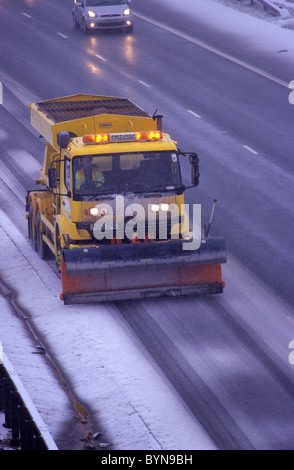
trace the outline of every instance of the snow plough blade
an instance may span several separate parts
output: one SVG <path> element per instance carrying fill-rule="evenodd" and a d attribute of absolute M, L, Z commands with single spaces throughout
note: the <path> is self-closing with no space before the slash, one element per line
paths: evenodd
<path fill-rule="evenodd" d="M 61 298 L 65 304 L 79 304 L 118 300 L 135 299 L 143 299 L 153 297 L 211 294 L 223 292 L 224 284 L 221 272 L 221 264 L 226 262 L 226 250 L 223 238 L 207 239 L 201 245 L 199 249 L 194 251 L 183 251 L 182 244 L 177 241 L 165 242 L 151 242 L 122 245 L 67 249 L 63 250 L 61 274 L 62 278 L 62 289 Z"/>

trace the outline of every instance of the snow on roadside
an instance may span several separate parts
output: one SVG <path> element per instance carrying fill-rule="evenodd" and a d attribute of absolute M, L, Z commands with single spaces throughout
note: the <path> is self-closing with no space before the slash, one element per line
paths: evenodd
<path fill-rule="evenodd" d="M 291 21 L 294 29 L 294 6 L 292 0 L 267 0 L 269 5 L 272 6 L 279 11 L 279 15 L 276 16 L 271 10 L 264 8 L 262 3 L 257 0 L 254 0 L 251 5 L 250 0 L 214 0 L 219 3 L 234 9 L 236 10 L 261 19 L 274 24 L 277 24 L 282 27 L 287 27 L 284 20 Z"/>
<path fill-rule="evenodd" d="M 199 16 L 199 12 L 202 15 L 208 12 L 213 20 L 214 17 L 218 18 L 218 15 L 221 11 L 226 12 L 226 17 L 230 16 L 229 9 L 246 15 L 250 22 L 250 17 L 254 17 L 272 24 L 276 24 L 283 28 L 288 27 L 287 22 L 292 21 L 294 25 L 294 5 L 292 0 L 268 0 L 269 5 L 271 5 L 279 11 L 279 15 L 275 15 L 269 10 L 263 7 L 263 4 L 256 0 L 251 5 L 250 0 L 186 0 L 184 10 L 182 4 L 181 4 L 175 0 L 159 0 L 162 2 L 166 2 L 171 8 L 178 8 L 179 11 L 183 11 L 195 13 Z"/>
<path fill-rule="evenodd" d="M 224 32 L 232 38 L 236 38 L 244 44 L 250 50 L 259 51 L 269 54 L 275 54 L 280 51 L 285 51 L 288 53 L 280 54 L 280 60 L 290 60 L 293 64 L 294 52 L 294 31 L 289 29 L 292 23 L 294 28 L 294 3 L 283 0 L 275 3 L 284 3 L 286 13 L 279 17 L 274 17 L 267 12 L 262 10 L 259 5 L 250 6 L 244 2 L 240 3 L 235 0 L 185 0 L 185 7 L 183 10 L 183 4 L 177 0 L 159 0 L 168 7 L 173 9 L 181 15 L 188 15 L 190 18 L 201 19 L 201 23 L 208 25 L 216 32 Z"/>
<path fill-rule="evenodd" d="M 73 410 L 69 398 L 62 389 L 50 365 L 43 354 L 39 354 L 38 344 L 30 334 L 24 321 L 13 312 L 9 300 L 0 294 L 0 340 L 3 346 L 3 350 L 8 357 L 30 396 L 37 409 L 51 433 L 54 439 L 58 439 L 60 430 L 65 426 L 66 422 L 70 422 L 73 418 Z M 9 246 L 11 242 L 6 235 L 2 228 L 0 228 L 0 240 L 3 253 L 0 272 L 2 279 L 9 281 L 6 268 L 9 262 L 10 270 L 21 261 L 21 254 L 15 251 L 15 245 Z M 18 271 L 18 282 L 22 282 L 23 276 L 27 276 L 23 269 L 20 275 Z M 13 257 L 9 256 L 11 252 L 10 248 L 13 248 Z M 34 296 L 35 295 L 30 288 L 29 294 Z M 1 436 L 9 433 L 3 431 Z M 1 226 L 4 220 L 1 215 Z M 0 423 L 1 428 L 3 424 L 3 419 Z M 13 231 L 17 230 L 13 227 Z M 18 287 L 16 284 L 16 291 Z"/>
<path fill-rule="evenodd" d="M 109 305 L 65 306 L 58 298 L 61 288 L 61 282 L 52 269 L 33 252 L 29 243 L 4 214 L 0 213 L 0 241 L 3 248 L 0 252 L 0 275 L 9 286 L 13 287 L 17 295 L 17 301 L 29 314 L 30 320 L 39 333 L 46 348 L 54 357 L 75 394 L 90 413 L 92 419 L 103 426 L 98 431 L 110 436 L 112 449 L 130 450 L 215 449 L 213 444 L 199 425 L 139 342 L 126 327 L 116 310 Z M 62 438 L 59 434 L 70 415 L 67 401 L 58 389 L 58 385 L 39 377 L 44 377 L 42 367 L 46 366 L 41 356 L 32 354 L 35 346 L 27 338 L 21 320 L 12 315 L 6 300 L 0 296 L 0 339 L 8 356 L 20 375 L 29 394 L 52 435 Z"/>
<path fill-rule="evenodd" d="M 12 448 L 10 445 L 11 434 L 10 430 L 4 427 L 3 425 L 5 421 L 5 417 L 4 413 L 0 411 L 0 451 L 3 450 L 12 450 Z"/>

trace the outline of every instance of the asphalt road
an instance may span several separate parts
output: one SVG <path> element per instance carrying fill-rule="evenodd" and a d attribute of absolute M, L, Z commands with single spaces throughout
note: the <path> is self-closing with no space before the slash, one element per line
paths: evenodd
<path fill-rule="evenodd" d="M 294 432 L 290 425 L 294 416 L 292 369 L 288 362 L 288 345 L 294 334 L 292 314 L 294 305 L 293 284 L 294 261 L 293 252 L 293 131 L 294 109 L 288 102 L 289 90 L 280 84 L 209 51 L 136 16 L 134 34 L 114 33 L 85 34 L 71 27 L 71 0 L 18 1 L 17 7 L 7 0 L 2 0 L 0 8 L 0 79 L 4 85 L 4 106 L 0 110 L 1 130 L 11 137 L 11 146 L 23 149 L 42 162 L 42 145 L 29 129 L 29 118 L 19 97 L 24 101 L 31 96 L 44 99 L 81 92 L 129 97 L 151 113 L 157 109 L 164 115 L 164 127 L 178 142 L 182 151 L 196 151 L 200 158 L 201 185 L 186 192 L 186 203 L 202 203 L 203 222 L 207 222 L 213 198 L 218 202 L 211 235 L 225 237 L 229 261 L 224 270 L 227 287 L 223 296 L 210 299 L 163 300 L 141 303 L 115 304 L 124 319 L 151 354 L 200 423 L 219 448 L 294 448 Z M 162 7 L 152 8 L 154 1 L 135 0 L 134 11 L 186 33 L 269 73 L 287 83 L 294 78 L 294 66 L 277 62 L 258 51 L 254 54 L 222 32 L 212 34 L 209 27 L 166 11 Z M 0 139 L 1 165 L 15 172 L 15 181 L 2 180 L 0 204 L 2 209 L 24 230 L 24 223 L 18 221 L 22 209 L 21 196 L 34 185 L 31 169 L 24 173 L 21 163 L 13 160 L 6 140 Z M 183 161 L 184 182 L 189 183 L 189 165 Z"/>

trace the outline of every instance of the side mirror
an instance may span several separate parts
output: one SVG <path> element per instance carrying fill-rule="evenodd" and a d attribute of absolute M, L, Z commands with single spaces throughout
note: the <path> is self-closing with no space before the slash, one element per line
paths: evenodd
<path fill-rule="evenodd" d="M 69 143 L 70 137 L 70 136 L 69 132 L 65 131 L 61 131 L 57 133 L 57 143 L 60 148 L 63 149 L 67 147 Z"/>
<path fill-rule="evenodd" d="M 53 190 L 54 189 L 56 189 L 58 185 L 57 176 L 57 172 L 56 168 L 50 168 L 49 167 L 48 172 L 49 188 Z"/>
<path fill-rule="evenodd" d="M 199 180 L 200 176 L 199 169 L 199 159 L 197 155 L 198 154 L 190 154 L 189 156 L 191 167 L 192 165 L 191 174 L 191 182 L 192 186 L 196 186 L 195 187 L 199 185 Z"/>

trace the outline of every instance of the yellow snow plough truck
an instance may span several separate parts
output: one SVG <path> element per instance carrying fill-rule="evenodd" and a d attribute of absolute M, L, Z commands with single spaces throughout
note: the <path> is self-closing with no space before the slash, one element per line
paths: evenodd
<path fill-rule="evenodd" d="M 162 116 L 149 114 L 128 99 L 122 98 L 80 94 L 40 102 L 30 105 L 31 124 L 45 140 L 44 162 L 37 183 L 42 189 L 29 191 L 26 200 L 29 238 L 34 248 L 43 259 L 55 257 L 57 267 L 61 273 L 62 287 L 61 299 L 66 304 L 127 299 L 142 299 L 150 297 L 221 293 L 224 286 L 221 271 L 221 264 L 226 262 L 226 251 L 223 239 L 201 235 L 201 216 L 196 205 L 193 229 L 189 228 L 191 215 L 183 196 L 185 188 L 181 180 L 180 158 L 187 157 L 191 165 L 191 186 L 197 186 L 199 181 L 198 156 L 194 153 L 181 153 L 173 139 L 162 130 Z"/>

